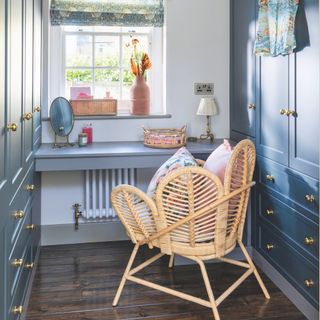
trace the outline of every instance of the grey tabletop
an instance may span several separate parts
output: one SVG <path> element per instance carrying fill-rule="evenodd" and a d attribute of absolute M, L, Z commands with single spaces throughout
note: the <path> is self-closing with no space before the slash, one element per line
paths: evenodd
<path fill-rule="evenodd" d="M 50 171 L 65 171 L 84 170 L 107 169 L 134 168 L 157 168 L 176 152 L 177 149 L 158 149 L 145 147 L 142 142 L 103 142 L 99 143 L 94 143 L 85 147 L 79 147 L 76 145 L 72 147 L 56 149 L 53 149 L 52 144 L 42 144 L 35 155 L 35 170 L 39 172 Z M 223 139 L 217 139 L 214 143 L 204 142 L 188 143 L 186 147 L 193 154 L 199 158 L 204 159 L 223 142 Z"/>
<path fill-rule="evenodd" d="M 177 149 L 159 149 L 147 147 L 143 145 L 143 142 L 96 142 L 85 147 L 79 147 L 76 145 L 72 147 L 68 147 L 56 149 L 52 148 L 53 144 L 42 144 L 35 154 L 35 159 L 51 158 L 49 159 L 58 158 L 79 158 L 98 157 L 131 156 L 171 155 L 175 153 Z M 204 142 L 191 142 L 187 144 L 186 148 L 192 153 L 198 154 L 211 152 L 219 146 L 223 141 L 223 139 L 216 139 L 214 143 Z"/>

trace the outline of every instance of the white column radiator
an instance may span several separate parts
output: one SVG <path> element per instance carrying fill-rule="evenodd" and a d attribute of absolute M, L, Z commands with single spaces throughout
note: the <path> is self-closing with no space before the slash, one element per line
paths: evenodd
<path fill-rule="evenodd" d="M 136 186 L 136 169 L 107 169 L 105 170 L 87 170 L 84 172 L 85 190 L 85 202 L 82 214 L 82 218 L 88 221 L 97 221 L 116 218 L 116 215 L 112 207 L 110 198 L 112 189 L 116 186 L 122 184 L 127 184 Z"/>

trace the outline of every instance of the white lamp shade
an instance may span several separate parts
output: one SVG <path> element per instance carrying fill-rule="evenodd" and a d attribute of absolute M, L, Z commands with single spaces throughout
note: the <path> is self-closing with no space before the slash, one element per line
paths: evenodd
<path fill-rule="evenodd" d="M 208 98 L 201 98 L 201 100 L 198 108 L 197 115 L 208 116 L 213 116 L 217 114 L 218 113 L 218 109 L 216 104 L 213 98 L 212 97 Z"/>

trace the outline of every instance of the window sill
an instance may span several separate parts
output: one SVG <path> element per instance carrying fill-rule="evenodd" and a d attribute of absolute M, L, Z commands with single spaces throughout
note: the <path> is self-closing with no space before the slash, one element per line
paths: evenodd
<path fill-rule="evenodd" d="M 106 116 L 75 116 L 75 120 L 124 120 L 131 119 L 129 120 L 138 119 L 159 119 L 170 118 L 173 116 L 170 114 L 159 114 L 143 115 L 139 116 L 131 115 L 122 114 L 124 115 Z M 47 118 L 42 118 L 42 121 L 50 121 L 50 117 L 45 117 Z"/>

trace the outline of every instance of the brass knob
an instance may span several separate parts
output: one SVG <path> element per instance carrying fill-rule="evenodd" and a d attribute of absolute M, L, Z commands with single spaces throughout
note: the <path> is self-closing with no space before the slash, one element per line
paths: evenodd
<path fill-rule="evenodd" d="M 7 125 L 7 130 L 9 131 L 13 131 L 13 132 L 17 131 L 18 127 L 16 123 L 12 123 Z"/>
<path fill-rule="evenodd" d="M 23 259 L 14 259 L 12 262 L 12 266 L 17 267 L 21 267 L 23 264 Z"/>
<path fill-rule="evenodd" d="M 254 103 L 248 105 L 249 110 L 250 109 L 255 110 L 256 108 L 256 104 L 252 104 Z"/>
<path fill-rule="evenodd" d="M 304 242 L 306 245 L 311 246 L 314 244 L 314 239 L 311 237 L 305 237 Z"/>
<path fill-rule="evenodd" d="M 15 314 L 22 314 L 23 312 L 23 306 L 14 306 L 12 309 L 12 313 Z"/>
<path fill-rule="evenodd" d="M 309 288 L 312 288 L 314 286 L 314 282 L 311 278 L 310 280 L 308 279 L 304 281 L 305 286 Z"/>
<path fill-rule="evenodd" d="M 34 109 L 34 112 L 40 112 L 41 111 L 41 107 L 40 106 L 36 106 Z"/>
<path fill-rule="evenodd" d="M 17 219 L 22 219 L 23 218 L 25 214 L 24 211 L 23 211 L 19 210 L 21 211 L 16 211 L 14 214 L 14 218 Z"/>
<path fill-rule="evenodd" d="M 272 251 L 270 250 L 274 249 L 274 245 L 272 244 L 267 244 L 266 246 L 268 251 Z"/>
<path fill-rule="evenodd" d="M 312 203 L 315 201 L 315 196 L 313 195 L 306 195 L 305 198 L 307 202 Z"/>
<path fill-rule="evenodd" d="M 267 217 L 268 216 L 272 216 L 274 213 L 273 209 L 267 209 L 266 212 Z"/>
<path fill-rule="evenodd" d="M 289 116 L 297 117 L 297 115 L 296 111 L 290 110 L 289 109 L 286 115 Z"/>
<path fill-rule="evenodd" d="M 28 269 L 33 269 L 34 265 L 33 261 L 32 263 L 28 263 L 23 266 Z"/>
<path fill-rule="evenodd" d="M 33 184 L 28 185 L 30 184 L 26 185 L 26 190 L 31 192 L 34 191 L 35 187 Z"/>
<path fill-rule="evenodd" d="M 28 224 L 30 225 L 26 225 L 26 229 L 31 231 L 35 230 L 36 227 L 35 224 Z"/>
<path fill-rule="evenodd" d="M 285 115 L 288 116 L 289 110 L 287 109 L 280 109 L 280 113 L 281 115 Z"/>
<path fill-rule="evenodd" d="M 24 114 L 23 116 L 23 120 L 27 120 L 28 121 L 32 119 L 33 117 L 32 113 L 29 112 L 29 113 Z"/>
<path fill-rule="evenodd" d="M 273 176 L 268 174 L 267 176 L 266 174 L 266 178 L 268 181 L 275 182 L 275 180 Z"/>

